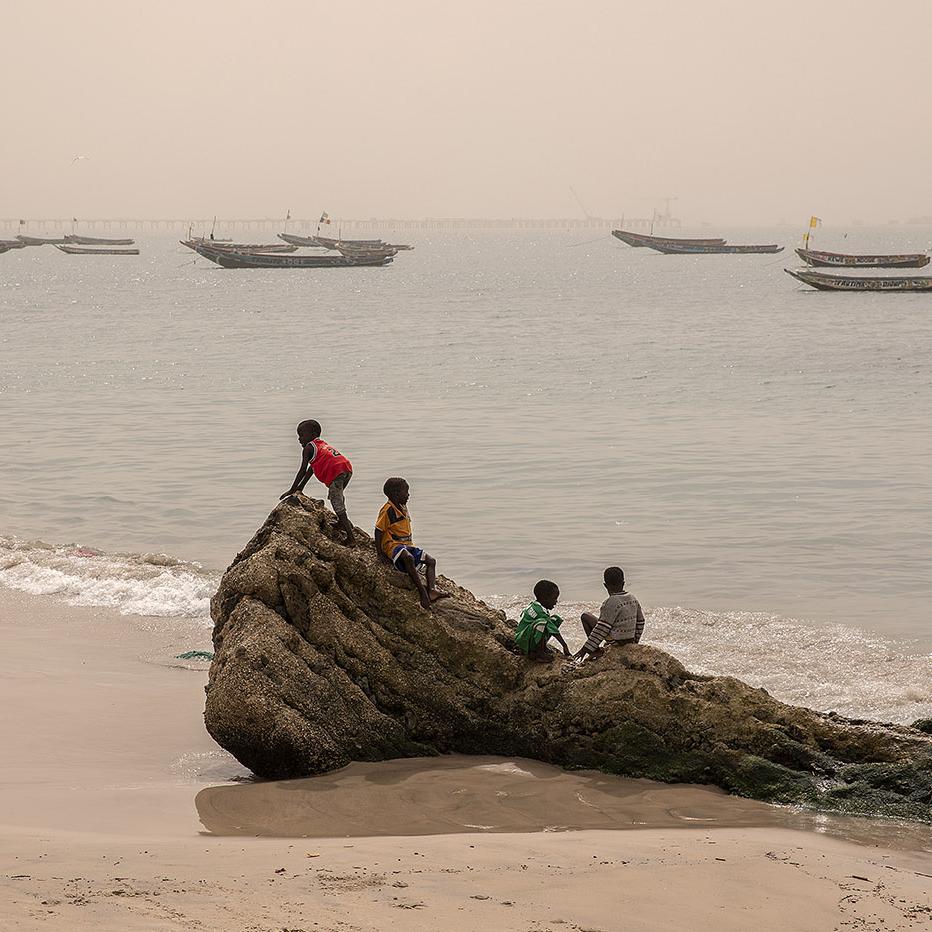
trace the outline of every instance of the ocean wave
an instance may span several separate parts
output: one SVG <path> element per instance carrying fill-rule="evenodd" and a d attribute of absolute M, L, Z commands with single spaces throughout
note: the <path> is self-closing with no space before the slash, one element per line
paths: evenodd
<path fill-rule="evenodd" d="M 905 723 L 932 716 L 932 655 L 911 649 L 910 642 L 895 641 L 841 624 L 824 625 L 762 612 L 719 612 L 676 607 L 646 609 L 645 641 L 673 654 L 690 670 L 703 674 L 732 676 L 766 690 L 781 701 L 849 716 Z M 583 611 L 598 611 L 595 603 L 561 603 L 556 610 L 564 617 L 568 643 L 575 648 L 583 642 L 581 626 L 570 623 Z M 498 595 L 486 601 L 515 618 L 528 600 Z"/>
<path fill-rule="evenodd" d="M 197 618 L 209 616 L 209 601 L 219 582 L 219 575 L 206 570 L 199 565 L 159 553 L 109 553 L 76 544 L 60 545 L 0 535 L 0 584 L 12 589 L 39 595 L 55 596 L 73 605 L 110 607 L 126 615 Z"/>
<path fill-rule="evenodd" d="M 671 653 L 696 673 L 734 676 L 756 687 L 764 687 L 779 700 L 845 715 L 905 723 L 932 716 L 932 655 L 914 649 L 913 645 L 840 624 L 824 625 L 763 612 L 719 612 L 679 607 L 648 608 L 644 640 Z M 129 615 L 209 619 L 209 601 L 221 578 L 219 573 L 161 553 L 108 553 L 78 544 L 60 545 L 0 535 L 0 585 L 16 590 L 58 598 L 75 605 L 108 607 Z M 570 620 L 597 608 L 596 603 L 566 602 L 557 607 L 565 619 L 565 637 L 574 649 L 583 642 L 581 627 Z M 514 596 L 492 596 L 486 601 L 516 619 L 527 600 Z"/>

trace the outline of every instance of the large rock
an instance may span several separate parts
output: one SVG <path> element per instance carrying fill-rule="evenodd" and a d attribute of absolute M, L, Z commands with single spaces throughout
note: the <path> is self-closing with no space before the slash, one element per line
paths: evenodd
<path fill-rule="evenodd" d="M 561 765 L 673 782 L 713 783 L 734 793 L 766 800 L 932 821 L 932 736 L 908 727 L 851 720 L 785 704 L 733 678 L 695 675 L 662 650 L 644 644 L 613 648 L 579 668 L 532 664 L 513 650 L 513 623 L 447 579 L 441 583 L 453 596 L 425 612 L 403 575 L 379 563 L 367 536 L 360 532 L 358 548 L 349 549 L 333 541 L 334 518 L 316 501 L 297 494 L 279 505 L 226 572 L 212 603 L 215 655 L 207 688 L 206 725 L 214 739 L 257 775 L 279 779 L 321 773 L 358 761 L 453 752 L 526 756 Z"/>

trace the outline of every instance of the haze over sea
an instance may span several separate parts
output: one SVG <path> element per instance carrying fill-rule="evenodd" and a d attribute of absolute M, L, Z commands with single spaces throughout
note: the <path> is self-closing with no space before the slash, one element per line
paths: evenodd
<path fill-rule="evenodd" d="M 371 529 L 388 475 L 408 477 L 416 541 L 438 557 L 440 571 L 500 605 L 517 607 L 540 577 L 554 578 L 568 603 L 597 602 L 603 566 L 620 563 L 651 618 L 646 638 L 667 647 L 696 669 L 736 674 L 796 702 L 906 721 L 932 712 L 932 633 L 930 629 L 932 329 L 929 298 L 921 294 L 823 294 L 803 289 L 782 273 L 794 255 L 669 257 L 623 246 L 595 232 L 527 232 L 388 236 L 417 245 L 387 269 L 245 272 L 219 270 L 180 247 L 172 236 L 141 236 L 139 258 L 86 260 L 43 247 L 9 252 L 0 259 L 0 581 L 8 586 L 141 614 L 202 615 L 215 579 L 290 485 L 300 457 L 293 426 L 311 416 L 356 468 L 346 501 L 355 524 Z M 920 251 L 932 240 L 927 228 L 859 229 L 845 241 L 844 251 Z M 798 234 L 785 230 L 721 231 L 734 241 L 793 243 Z"/>

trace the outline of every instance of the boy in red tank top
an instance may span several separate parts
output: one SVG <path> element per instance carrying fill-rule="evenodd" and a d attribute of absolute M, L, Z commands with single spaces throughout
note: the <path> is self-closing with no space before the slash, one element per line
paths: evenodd
<path fill-rule="evenodd" d="M 303 449 L 302 461 L 291 488 L 280 496 L 280 501 L 295 493 L 303 490 L 312 475 L 327 486 L 329 498 L 340 528 L 344 532 L 347 546 L 353 547 L 355 542 L 352 523 L 348 519 L 343 492 L 352 477 L 352 466 L 349 459 L 320 438 L 322 426 L 315 420 L 304 420 L 297 427 L 298 439 Z"/>

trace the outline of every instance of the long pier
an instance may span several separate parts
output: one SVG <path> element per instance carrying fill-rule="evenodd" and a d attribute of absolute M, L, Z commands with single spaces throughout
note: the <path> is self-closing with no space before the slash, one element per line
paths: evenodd
<path fill-rule="evenodd" d="M 612 219 L 597 217 L 577 218 L 431 218 L 374 218 L 334 220 L 331 225 L 322 227 L 321 233 L 335 236 L 338 230 L 379 232 L 402 231 L 513 230 L 583 230 L 673 228 L 681 226 L 677 218 L 630 218 Z M 214 218 L 118 218 L 81 218 L 75 227 L 82 232 L 101 231 L 140 232 L 151 231 L 167 231 L 186 232 L 190 226 L 198 234 L 204 234 L 214 226 Z M 298 233 L 317 229 L 317 218 L 292 218 L 287 222 L 281 218 L 216 218 L 218 235 L 236 231 L 258 231 L 275 233 L 285 230 Z M 29 235 L 53 235 L 71 231 L 73 224 L 72 218 L 53 218 L 0 219 L 0 231 Z"/>

